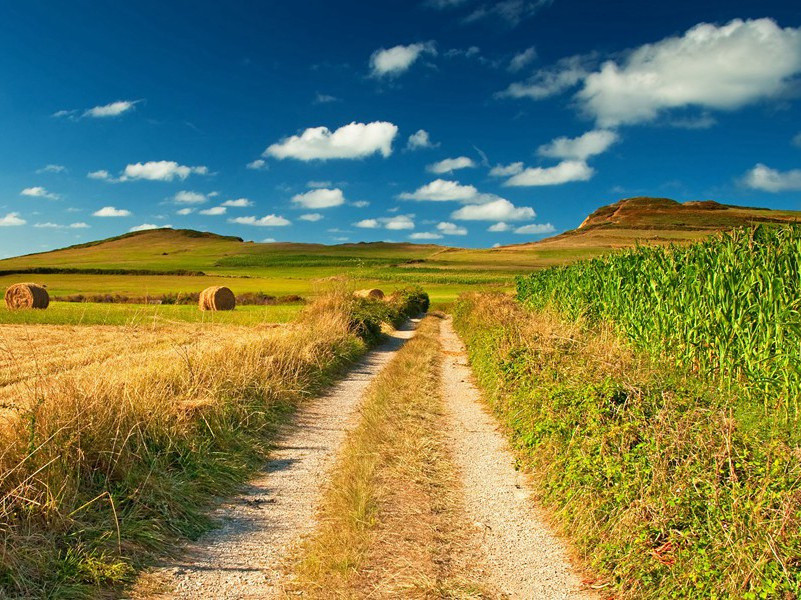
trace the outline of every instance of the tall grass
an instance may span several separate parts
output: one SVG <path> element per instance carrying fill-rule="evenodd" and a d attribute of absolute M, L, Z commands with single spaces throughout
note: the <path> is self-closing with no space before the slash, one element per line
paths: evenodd
<path fill-rule="evenodd" d="M 184 536 L 195 536 L 210 525 L 202 509 L 210 497 L 230 491 L 263 463 L 276 427 L 298 402 L 320 390 L 348 363 L 364 352 L 376 335 L 372 323 L 388 316 L 397 319 L 420 309 L 421 294 L 400 295 L 388 310 L 385 304 L 358 302 L 345 293 L 329 295 L 306 308 L 295 323 L 284 328 L 243 330 L 242 336 L 179 347 L 175 352 L 139 357 L 128 365 L 70 371 L 29 388 L 31 392 L 0 415 L 0 597 L 73 598 L 98 596 L 98 589 L 123 584 L 137 568 L 170 549 Z M 91 327 L 69 333 L 77 346 L 93 343 Z M 119 335 L 131 334 L 122 327 Z"/>
<path fill-rule="evenodd" d="M 688 247 L 644 247 L 517 278 L 517 298 L 531 308 L 555 307 L 571 318 L 584 317 L 590 322 L 611 321 L 624 334 L 642 348 L 673 358 L 680 364 L 725 383 L 736 383 L 740 390 L 764 402 L 766 409 L 777 410 L 795 420 L 798 415 L 798 401 L 801 389 L 801 226 L 778 227 L 762 226 L 737 230 Z"/>

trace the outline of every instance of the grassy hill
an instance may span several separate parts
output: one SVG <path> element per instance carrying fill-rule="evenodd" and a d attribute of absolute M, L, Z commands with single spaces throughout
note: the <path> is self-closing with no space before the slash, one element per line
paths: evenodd
<path fill-rule="evenodd" d="M 24 277 L 47 283 L 52 295 L 118 293 L 135 296 L 194 291 L 209 285 L 226 284 L 238 293 L 262 291 L 274 295 L 297 294 L 307 296 L 345 275 L 363 284 L 391 288 L 417 282 L 429 289 L 435 301 L 449 301 L 468 286 L 508 288 L 516 274 L 594 256 L 639 243 L 682 243 L 697 240 L 718 231 L 758 222 L 777 223 L 801 220 L 801 212 L 729 206 L 709 201 L 680 203 L 664 198 L 630 198 L 595 210 L 578 228 L 544 240 L 492 249 L 467 249 L 428 244 L 390 243 L 381 242 L 332 245 L 297 243 L 252 243 L 238 238 L 188 230 L 160 229 L 129 234 L 49 252 L 28 255 L 0 261 L 0 288 Z"/>

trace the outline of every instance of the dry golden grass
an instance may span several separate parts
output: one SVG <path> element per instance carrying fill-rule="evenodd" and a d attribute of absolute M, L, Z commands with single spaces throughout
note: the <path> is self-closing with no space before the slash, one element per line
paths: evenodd
<path fill-rule="evenodd" d="M 460 550 L 465 538 L 458 488 L 442 433 L 442 404 L 439 395 L 439 319 L 429 316 L 421 324 L 416 335 L 376 379 L 367 393 L 360 423 L 347 439 L 320 510 L 318 529 L 298 551 L 293 585 L 287 593 L 313 598 L 481 598 L 486 594 L 470 580 L 469 569 Z"/>

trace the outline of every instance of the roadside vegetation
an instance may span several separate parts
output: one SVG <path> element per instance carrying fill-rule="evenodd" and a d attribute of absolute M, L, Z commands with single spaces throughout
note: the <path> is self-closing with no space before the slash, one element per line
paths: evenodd
<path fill-rule="evenodd" d="M 419 326 L 416 334 L 372 383 L 362 404 L 360 422 L 347 438 L 330 481 L 319 513 L 317 530 L 299 549 L 290 591 L 311 598 L 484 598 L 480 588 L 470 581 L 468 573 L 454 556 L 464 534 L 458 490 L 442 431 L 442 402 L 439 396 L 439 317 L 429 316 Z"/>
<path fill-rule="evenodd" d="M 279 328 L 236 328 L 233 332 L 215 329 L 209 335 L 170 344 L 158 336 L 150 336 L 165 347 L 150 352 L 136 329 L 119 328 L 117 341 L 109 331 L 62 329 L 63 336 L 38 342 L 58 346 L 65 361 L 94 343 L 102 347 L 95 360 L 78 357 L 62 369 L 50 360 L 45 369 L 55 376 L 33 376 L 2 404 L 0 421 L 0 588 L 8 597 L 91 598 L 130 580 L 135 570 L 174 548 L 180 539 L 197 536 L 210 525 L 204 511 L 211 497 L 230 492 L 262 465 L 277 427 L 299 402 L 318 392 L 381 336 L 376 323 L 401 320 L 418 312 L 428 299 L 419 289 L 396 294 L 389 303 L 358 300 L 343 292 L 327 294 L 305 308 L 292 324 Z M 41 349 L 31 337 L 29 347 L 15 346 L 20 365 Z M 12 363 L 4 366 L 8 384 L 21 386 Z M 139 353 L 125 349 L 140 342 Z"/>
<path fill-rule="evenodd" d="M 506 426 L 523 465 L 533 473 L 542 500 L 608 589 L 621 598 L 795 598 L 801 592 L 801 445 L 797 425 L 799 322 L 799 230 L 760 228 L 738 232 L 685 249 L 642 249 L 521 278 L 517 301 L 501 295 L 468 295 L 457 304 L 455 324 L 467 345 L 474 372 L 496 414 Z"/>

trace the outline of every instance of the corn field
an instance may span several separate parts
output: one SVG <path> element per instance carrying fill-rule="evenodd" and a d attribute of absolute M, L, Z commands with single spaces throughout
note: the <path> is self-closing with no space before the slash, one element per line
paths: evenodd
<path fill-rule="evenodd" d="M 739 229 L 687 247 L 641 247 L 602 258 L 589 260 L 517 278 L 517 299 L 532 308 L 554 307 L 570 318 L 584 318 L 591 322 L 610 320 L 637 345 L 726 384 L 737 384 L 737 389 L 764 402 L 766 409 L 781 411 L 796 420 L 801 381 L 801 226 L 777 227 L 761 225 L 753 228 Z"/>

